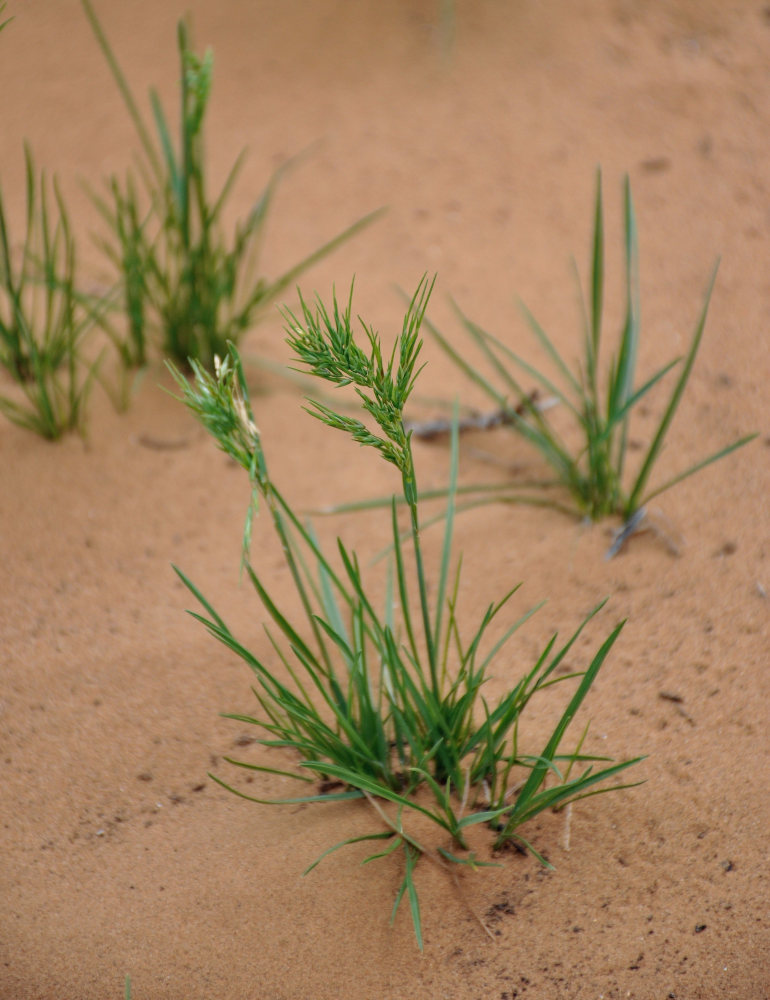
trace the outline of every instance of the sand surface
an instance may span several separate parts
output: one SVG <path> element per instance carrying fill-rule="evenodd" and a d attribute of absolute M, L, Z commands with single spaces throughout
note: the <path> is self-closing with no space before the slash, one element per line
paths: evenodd
<path fill-rule="evenodd" d="M 603 167 L 608 237 L 608 330 L 615 332 L 621 312 L 621 187 L 630 173 L 639 221 L 643 315 L 640 379 L 685 349 L 716 257 L 722 260 L 702 350 L 657 473 L 661 479 L 750 430 L 759 440 L 654 501 L 655 516 L 679 545 L 678 557 L 653 533 L 640 534 L 615 561 L 603 560 L 613 523 L 589 528 L 554 511 L 504 506 L 482 508 L 457 520 L 457 548 L 465 553 L 464 612 L 469 619 L 520 580 L 514 611 L 549 600 L 494 667 L 496 690 L 516 682 L 555 628 L 566 635 L 603 596 L 611 597 L 574 655 L 579 667 L 621 618 L 629 621 L 584 708 L 591 748 L 619 759 L 646 753 L 640 788 L 576 805 L 567 831 L 564 814 L 543 816 L 524 832 L 557 867 L 546 873 L 533 858 L 506 853 L 502 866 L 451 882 L 427 863 L 418 868 L 426 951 L 418 953 L 406 909 L 387 924 L 402 872 L 397 860 L 360 867 L 366 844 L 335 854 L 304 879 L 300 874 L 328 845 L 372 828 L 372 815 L 357 803 L 283 808 L 251 806 L 214 785 L 206 771 L 243 782 L 221 758 L 237 753 L 261 760 L 246 727 L 219 714 L 252 711 L 249 671 L 184 613 L 192 602 L 170 569 L 175 562 L 197 583 L 246 643 L 265 651 L 260 602 L 237 575 L 248 483 L 172 398 L 159 363 L 148 372 L 127 414 L 95 392 L 87 444 L 74 436 L 54 445 L 0 423 L 0 997 L 4 1000 L 106 1000 L 120 997 L 129 974 L 135 1000 L 512 1000 L 654 1000 L 761 1000 L 770 996 L 770 920 L 768 916 L 770 540 L 770 266 L 770 13 L 760 0 L 633 3 L 629 0 L 459 0 L 451 51 L 434 0 L 195 0 L 190 4 L 197 42 L 215 49 L 215 87 L 207 130 L 213 188 L 244 145 L 251 151 L 231 205 L 231 217 L 245 213 L 278 163 L 306 152 L 279 190 L 265 240 L 263 268 L 271 276 L 368 211 L 387 204 L 385 217 L 308 274 L 301 287 L 327 295 L 356 277 L 356 309 L 389 340 L 401 325 L 400 287 L 412 291 L 423 272 L 439 272 L 430 315 L 460 345 L 448 298 L 524 354 L 537 357 L 515 301 L 522 296 L 569 358 L 579 351 L 579 318 L 570 254 L 586 277 L 595 168 Z M 9 3 L 15 20 L 0 37 L 1 179 L 11 221 L 23 218 L 23 139 L 49 171 L 57 171 L 82 239 L 82 264 L 95 288 L 110 278 L 88 236 L 99 224 L 81 185 L 128 166 L 137 140 L 77 1 Z M 305 415 L 296 388 L 250 364 L 257 416 L 275 479 L 299 508 L 385 494 L 397 487 L 390 467 Z M 97 9 L 138 95 L 154 84 L 169 103 L 175 101 L 175 24 L 186 3 L 99 0 Z M 501 429 L 464 444 L 461 471 L 466 482 L 508 474 L 477 454 L 481 448 L 512 468 L 538 466 L 524 442 Z M 366 558 L 386 542 L 388 522 L 378 513 L 318 521 L 328 543 L 339 533 Z M 482 400 L 428 341 L 420 395 Z M 290 592 L 288 577 L 264 520 L 255 531 L 252 556 L 280 598 Z M 246 340 L 245 355 L 288 362 L 280 318 L 273 310 Z M 448 451 L 441 443 L 415 445 L 422 487 L 445 483 Z M 665 404 L 659 393 L 635 431 L 643 444 Z M 533 707 L 533 729 L 552 723 L 559 706 L 545 698 Z M 283 779 L 255 777 L 252 792 L 285 795 Z M 428 532 L 425 545 L 434 557 L 441 539 Z"/>

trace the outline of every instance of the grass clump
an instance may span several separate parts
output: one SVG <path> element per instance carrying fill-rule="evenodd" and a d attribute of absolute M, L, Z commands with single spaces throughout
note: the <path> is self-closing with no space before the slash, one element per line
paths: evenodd
<path fill-rule="evenodd" d="M 181 107 L 177 148 L 158 94 L 153 89 L 150 99 L 155 136 L 145 121 L 89 0 L 81 2 L 136 129 L 142 151 L 137 171 L 128 171 L 124 180 L 109 178 L 106 194 L 93 196 L 111 234 L 102 243 L 102 247 L 117 269 L 127 330 L 112 334 L 126 367 L 144 366 L 152 339 L 158 337 L 163 354 L 183 366 L 192 358 L 211 370 L 215 355 L 225 356 L 228 342 L 237 343 L 266 307 L 305 270 L 373 220 L 376 213 L 366 216 L 272 281 L 255 275 L 263 227 L 281 170 L 277 170 L 245 219 L 239 220 L 229 240 L 222 231 L 222 216 L 245 155 L 240 153 L 215 199 L 207 192 L 204 124 L 212 86 L 213 54 L 210 48 L 200 57 L 191 48 L 188 29 L 183 20 L 178 24 L 179 79 Z"/>
<path fill-rule="evenodd" d="M 0 396 L 0 411 L 11 421 L 54 441 L 67 431 L 83 427 L 85 402 L 97 372 L 98 361 L 84 361 L 81 348 L 85 336 L 100 309 L 77 288 L 76 247 L 65 203 L 55 179 L 53 183 L 53 204 L 45 173 L 37 174 L 30 149 L 25 147 L 26 204 L 24 240 L 17 246 L 12 239 L 0 190 L 0 365 L 10 377 L 14 389 Z"/>
<path fill-rule="evenodd" d="M 605 272 L 605 254 L 601 178 L 598 174 L 595 201 L 588 308 L 581 295 L 583 322 L 582 360 L 574 371 L 530 312 L 522 306 L 527 323 L 553 365 L 555 379 L 548 376 L 455 308 L 467 334 L 486 360 L 498 381 L 491 380 L 454 348 L 434 325 L 429 328 L 445 352 L 499 406 L 505 421 L 534 445 L 556 475 L 555 484 L 567 490 L 577 513 L 594 521 L 615 513 L 628 523 L 641 514 L 648 501 L 752 440 L 755 435 L 746 435 L 660 484 L 650 484 L 651 475 L 689 379 L 702 338 L 716 275 L 715 266 L 686 355 L 667 363 L 639 386 L 636 380 L 636 366 L 640 328 L 637 228 L 629 180 L 624 188 L 625 315 L 616 350 L 607 365 L 601 361 Z M 628 469 L 629 427 L 634 410 L 657 383 L 675 368 L 679 370 L 663 414 L 638 467 L 632 472 Z M 577 427 L 581 444 L 577 452 L 570 449 L 531 393 L 524 392 L 516 371 L 535 379 L 538 387 L 562 406 Z"/>
<path fill-rule="evenodd" d="M 298 619 L 275 603 L 266 579 L 247 561 L 247 573 L 267 615 L 268 657 L 245 648 L 196 586 L 178 569 L 179 576 L 204 610 L 196 616 L 213 636 L 240 656 L 255 674 L 256 714 L 228 716 L 258 728 L 258 743 L 291 755 L 281 769 L 230 759 L 235 766 L 291 777 L 306 791 L 281 803 L 364 799 L 378 824 L 370 834 L 348 837 L 324 853 L 361 841 L 384 842 L 367 860 L 402 854 L 403 876 L 392 914 L 406 896 L 418 941 L 422 948 L 422 924 L 414 872 L 419 858 L 428 857 L 445 869 L 482 864 L 468 848 L 467 833 L 472 825 L 489 824 L 492 848 L 516 841 L 547 862 L 523 837 L 519 827 L 541 812 L 614 787 L 610 780 L 637 761 L 616 762 L 582 753 L 585 730 L 571 749 L 563 748 L 565 733 L 623 626 L 614 629 L 584 669 L 565 672 L 565 661 L 596 607 L 565 644 L 552 637 L 536 661 L 502 697 L 488 701 L 486 684 L 505 644 L 533 611 L 494 631 L 518 587 L 492 602 L 467 636 L 459 613 L 460 561 L 452 568 L 452 542 L 458 457 L 456 425 L 453 436 L 449 492 L 438 571 L 429 579 L 421 542 L 420 502 L 410 436 L 402 414 L 419 372 L 420 329 L 432 287 L 424 278 L 412 299 L 391 355 L 384 355 L 379 334 L 363 323 L 365 347 L 356 342 L 351 323 L 352 294 L 345 307 L 301 304 L 301 316 L 285 311 L 290 345 L 299 364 L 312 375 L 341 389 L 351 385 L 365 413 L 365 422 L 312 400 L 307 408 L 315 417 L 375 450 L 399 472 L 401 497 L 408 510 L 408 528 L 402 533 L 395 496 L 391 505 L 392 559 L 383 611 L 377 608 L 358 558 L 338 539 L 336 559 L 325 555 L 311 526 L 300 519 L 271 479 L 236 347 L 212 374 L 193 361 L 193 383 L 172 367 L 185 402 L 226 452 L 248 472 L 256 500 L 264 505 L 281 544 L 301 608 Z M 543 746 L 521 747 L 518 721 L 533 697 L 564 684 L 573 686 L 557 725 Z M 411 819 L 417 814 L 433 823 L 447 844 L 435 849 L 417 839 Z M 272 801 L 238 791 L 212 775 L 221 785 L 254 802 Z"/>

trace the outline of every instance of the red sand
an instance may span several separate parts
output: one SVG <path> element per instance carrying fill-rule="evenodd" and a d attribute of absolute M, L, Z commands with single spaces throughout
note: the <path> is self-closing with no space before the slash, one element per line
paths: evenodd
<path fill-rule="evenodd" d="M 569 357 L 577 354 L 579 325 L 568 255 L 586 272 L 595 166 L 603 165 L 610 259 L 610 321 L 619 318 L 621 179 L 631 173 L 640 229 L 643 317 L 642 376 L 684 350 L 716 255 L 722 262 L 702 351 L 657 474 L 668 475 L 745 432 L 760 431 L 759 441 L 659 498 L 653 506 L 684 542 L 678 559 L 652 534 L 640 535 L 614 562 L 603 561 L 610 525 L 587 529 L 552 511 L 489 507 L 459 519 L 456 545 L 464 551 L 467 617 L 522 579 L 516 610 L 550 599 L 495 667 L 499 686 L 515 682 L 554 627 L 565 635 L 602 596 L 612 598 L 578 652 L 587 657 L 620 617 L 630 619 L 582 714 L 593 719 L 591 745 L 619 758 L 646 753 L 639 789 L 578 804 L 566 845 L 564 815 L 547 815 L 525 832 L 557 867 L 547 874 L 532 859 L 505 855 L 504 867 L 461 878 L 461 894 L 427 863 L 419 868 L 426 952 L 418 954 L 406 911 L 387 924 L 400 873 L 397 862 L 359 867 L 366 845 L 333 855 L 304 880 L 300 873 L 326 846 L 373 825 L 365 808 L 347 804 L 285 809 L 250 806 L 216 787 L 205 772 L 236 778 L 223 760 L 249 730 L 218 715 L 252 709 L 249 672 L 183 613 L 191 602 L 169 567 L 178 563 L 249 643 L 263 647 L 258 599 L 238 581 L 239 540 L 248 493 L 245 482 L 150 372 L 127 415 L 119 416 L 95 394 L 87 446 L 74 436 L 55 446 L 0 423 L 2 582 L 0 996 L 5 1000 L 105 1000 L 120 997 L 129 973 L 135 1000 L 328 1000 L 665 998 L 759 1000 L 770 996 L 768 893 L 768 643 L 770 284 L 768 11 L 763 3 L 458 0 L 455 51 L 443 52 L 436 0 L 192 3 L 196 38 L 215 49 L 215 90 L 207 136 L 215 185 L 244 144 L 252 151 L 231 208 L 244 214 L 276 164 L 304 149 L 308 155 L 281 187 L 267 235 L 263 268 L 272 275 L 366 212 L 387 203 L 388 216 L 306 276 L 304 290 L 344 289 L 357 274 L 356 309 L 390 338 L 403 308 L 393 286 L 411 290 L 425 270 L 440 273 L 430 315 L 461 343 L 446 298 L 526 353 L 531 343 L 514 301 L 521 294 Z M 62 178 L 94 283 L 106 280 L 100 256 L 86 241 L 98 222 L 78 184 L 126 168 L 136 141 L 78 2 L 12 3 L 15 20 L 0 38 L 3 190 L 14 220 L 23 214 L 22 138 L 29 138 L 39 163 Z M 295 390 L 254 370 L 268 390 L 255 401 L 274 476 L 299 507 L 381 494 L 396 487 L 389 467 L 304 415 Z M 154 84 L 174 100 L 176 23 L 184 4 L 100 0 L 98 11 L 138 94 Z M 428 342 L 421 394 L 479 398 Z M 366 554 L 384 541 L 388 526 L 375 514 L 319 523 Z M 289 587 L 266 522 L 257 527 L 253 556 L 280 596 Z M 279 317 L 272 311 L 247 342 L 247 352 L 287 362 Z M 513 464 L 533 461 L 523 442 L 502 430 L 473 441 Z M 423 487 L 445 481 L 446 449 L 420 444 L 416 452 Z M 462 472 L 467 480 L 489 478 L 489 467 L 465 447 Z M 642 439 L 664 404 L 657 395 L 638 431 Z M 147 448 L 147 438 L 185 444 L 174 451 Z M 558 709 L 542 701 L 542 725 Z M 281 795 L 279 778 L 259 789 Z M 490 942 L 472 912 L 492 926 Z"/>

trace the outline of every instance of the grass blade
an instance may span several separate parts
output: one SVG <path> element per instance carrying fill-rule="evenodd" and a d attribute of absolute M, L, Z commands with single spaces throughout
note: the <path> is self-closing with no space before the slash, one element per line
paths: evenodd
<path fill-rule="evenodd" d="M 368 834 L 355 837 L 347 838 L 326 849 L 310 866 L 303 871 L 303 876 L 305 876 L 318 866 L 322 860 L 343 847 L 366 841 L 392 838 L 395 835 L 390 831 L 386 831 L 373 834 Z"/>
<path fill-rule="evenodd" d="M 653 467 L 663 444 L 667 431 L 674 416 L 691 373 L 704 331 L 709 307 L 719 265 L 717 260 L 710 279 L 699 318 L 679 377 L 673 391 L 666 409 L 626 502 L 623 513 L 627 519 L 641 504 L 640 500 Z"/>
<path fill-rule="evenodd" d="M 692 466 L 685 471 L 668 480 L 645 496 L 640 506 L 644 506 L 652 499 L 685 479 L 747 444 L 759 436 L 756 432 L 745 436 Z"/>

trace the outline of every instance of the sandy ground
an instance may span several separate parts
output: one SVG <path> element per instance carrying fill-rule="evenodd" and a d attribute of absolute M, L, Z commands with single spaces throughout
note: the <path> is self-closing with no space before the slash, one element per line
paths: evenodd
<path fill-rule="evenodd" d="M 578 316 L 569 258 L 586 271 L 595 167 L 604 171 L 610 266 L 610 326 L 619 319 L 621 182 L 630 173 L 639 217 L 644 324 L 640 375 L 683 351 L 716 256 L 721 265 L 704 344 L 658 472 L 662 477 L 753 429 L 759 440 L 655 501 L 657 515 L 682 542 L 676 558 L 654 534 L 639 535 L 613 562 L 603 561 L 611 524 L 589 529 L 553 511 L 488 507 L 459 519 L 456 544 L 465 552 L 464 602 L 468 619 L 517 581 L 525 581 L 514 611 L 550 599 L 495 668 L 497 686 L 515 682 L 554 628 L 566 634 L 600 598 L 611 597 L 577 654 L 586 658 L 620 618 L 630 619 L 582 713 L 593 720 L 591 745 L 619 759 L 645 753 L 638 789 L 576 806 L 568 836 L 563 815 L 547 815 L 525 832 L 557 867 L 548 874 L 533 859 L 506 854 L 503 867 L 462 878 L 459 890 L 426 863 L 419 870 L 426 952 L 418 953 L 406 911 L 387 926 L 401 872 L 396 862 L 360 867 L 366 845 L 334 855 L 304 879 L 300 875 L 325 847 L 373 823 L 355 804 L 275 809 L 249 805 L 218 788 L 205 773 L 236 777 L 221 757 L 238 752 L 249 728 L 219 716 L 252 709 L 249 672 L 183 612 L 191 603 L 169 566 L 181 565 L 249 644 L 264 649 L 259 601 L 238 579 L 239 541 L 248 492 L 244 479 L 162 389 L 162 369 L 151 370 L 125 416 L 95 394 L 87 445 L 74 436 L 53 446 L 7 424 L 0 425 L 1 634 L 0 663 L 0 997 L 6 1000 L 103 1000 L 120 997 L 129 974 L 135 1000 L 328 1000 L 661 998 L 759 1000 L 770 997 L 770 921 L 768 917 L 770 517 L 769 490 L 770 12 L 762 2 L 587 0 L 458 0 L 454 48 L 448 52 L 435 0 L 196 1 L 190 4 L 198 43 L 213 45 L 217 62 L 208 141 L 214 185 L 243 145 L 251 150 L 231 211 L 245 212 L 277 163 L 305 149 L 308 154 L 280 189 L 266 239 L 264 269 L 271 276 L 363 213 L 388 204 L 388 215 L 309 274 L 302 288 L 327 295 L 357 276 L 356 308 L 388 338 L 401 326 L 397 286 L 411 290 L 425 270 L 439 275 L 430 315 L 460 344 L 447 299 L 525 353 L 532 345 L 514 302 L 521 294 L 569 357 L 578 354 Z M 98 223 L 80 185 L 128 165 L 135 138 L 77 1 L 11 4 L 15 20 L 0 39 L 1 179 L 12 220 L 23 211 L 22 140 L 28 137 L 40 163 L 59 174 L 82 237 L 84 267 L 96 285 L 107 276 L 87 238 Z M 385 464 L 309 419 L 294 388 L 255 369 L 257 416 L 276 480 L 300 507 L 386 493 L 396 486 Z M 174 100 L 176 22 L 184 3 L 101 0 L 96 6 L 138 94 L 153 84 Z M 385 540 L 388 526 L 375 514 L 318 523 L 329 541 L 338 532 L 365 556 Z M 421 394 L 479 399 L 428 342 Z M 246 353 L 287 362 L 280 320 L 273 311 L 247 340 Z M 254 557 L 281 597 L 289 584 L 265 522 L 255 532 Z M 515 466 L 534 461 L 522 441 L 502 430 L 471 442 Z M 417 445 L 421 485 L 441 485 L 447 473 L 444 446 Z M 489 465 L 466 445 L 462 473 L 468 481 L 490 478 Z M 665 403 L 657 395 L 637 432 L 642 441 Z M 546 725 L 559 707 L 543 700 L 532 725 Z M 281 795 L 281 780 L 270 777 L 250 787 Z M 183 443 L 158 451 L 147 440 Z"/>

